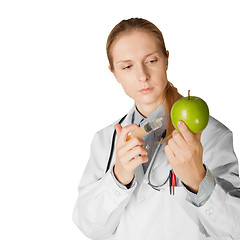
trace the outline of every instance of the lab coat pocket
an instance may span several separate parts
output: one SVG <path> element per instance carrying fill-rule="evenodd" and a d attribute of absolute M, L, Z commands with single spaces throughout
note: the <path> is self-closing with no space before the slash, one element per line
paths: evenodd
<path fill-rule="evenodd" d="M 184 232 L 182 228 L 176 228 L 174 234 L 169 228 L 170 235 L 171 235 L 169 239 L 173 239 L 174 235 L 176 236 L 177 235 L 179 239 L 205 239 L 203 235 L 201 233 L 198 216 L 194 205 L 187 201 L 187 196 L 188 198 L 187 192 L 183 185 L 179 185 L 175 187 L 174 191 L 174 195 L 168 195 L 168 207 L 165 209 L 169 209 L 169 211 L 166 211 L 165 219 L 166 219 L 167 226 L 178 226 L 182 224 L 184 221 L 184 226 L 187 226 L 187 230 L 185 231 Z"/>

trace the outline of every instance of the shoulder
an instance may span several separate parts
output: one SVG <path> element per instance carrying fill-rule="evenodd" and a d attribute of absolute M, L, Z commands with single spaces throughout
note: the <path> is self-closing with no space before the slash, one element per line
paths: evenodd
<path fill-rule="evenodd" d="M 100 130 L 96 132 L 95 136 L 99 137 L 97 138 L 106 139 L 104 138 L 108 137 L 113 134 L 113 133 L 115 129 L 115 124 L 117 124 L 119 120 L 118 120 L 116 121 L 115 121 L 109 125 Z"/>
<path fill-rule="evenodd" d="M 216 119 L 211 116 L 210 115 L 209 120 L 207 127 L 204 130 L 201 137 L 201 142 L 202 140 L 203 145 L 209 145 L 213 146 L 214 145 L 227 134 L 232 134 L 228 127 L 227 127 L 222 123 Z"/>
<path fill-rule="evenodd" d="M 218 136 L 224 134 L 228 132 L 230 132 L 229 128 L 227 127 L 222 123 L 213 117 L 211 116 L 210 115 L 208 124 L 207 126 L 205 130 L 204 130 L 207 134 L 211 134 L 218 135 Z"/>
<path fill-rule="evenodd" d="M 123 127 L 129 124 L 130 124 L 131 119 L 134 109 L 134 107 L 132 107 L 128 113 L 115 121 L 109 125 L 102 129 L 98 131 L 95 135 L 97 137 L 103 140 L 106 140 L 104 139 L 108 138 L 113 135 L 115 128 L 115 124 L 120 123 Z"/>
<path fill-rule="evenodd" d="M 103 146 L 109 146 L 111 144 L 113 137 L 113 136 L 115 129 L 115 124 L 119 123 L 120 120 L 122 120 L 122 118 L 120 118 L 118 119 L 109 125 L 100 130 L 96 132 L 94 138 L 94 142 L 97 142 Z"/>

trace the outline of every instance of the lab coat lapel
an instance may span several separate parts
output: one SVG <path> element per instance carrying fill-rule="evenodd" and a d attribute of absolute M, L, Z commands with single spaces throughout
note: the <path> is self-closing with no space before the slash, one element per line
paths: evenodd
<path fill-rule="evenodd" d="M 122 125 L 121 123 L 122 127 L 124 127 L 130 124 L 132 124 L 132 116 L 135 109 L 135 106 L 133 106 L 128 113 L 126 117 L 122 123 Z"/>

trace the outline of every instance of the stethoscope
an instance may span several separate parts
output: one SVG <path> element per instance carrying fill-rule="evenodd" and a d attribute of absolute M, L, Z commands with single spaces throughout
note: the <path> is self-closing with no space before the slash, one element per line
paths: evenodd
<path fill-rule="evenodd" d="M 169 184 L 170 196 L 172 193 L 172 186 L 173 188 L 173 196 L 174 194 L 174 188 L 176 185 L 176 180 L 175 173 L 174 175 L 172 168 L 169 172 L 169 174 L 167 178 L 162 184 L 158 185 L 154 185 L 151 183 L 151 179 L 150 177 L 153 165 L 156 158 L 155 158 L 150 166 L 150 168 L 148 174 L 148 184 L 155 190 L 160 191 L 160 188 L 168 182 L 169 179 Z M 107 167 L 105 173 L 109 170 L 111 163 L 114 150 L 115 141 L 116 135 L 116 131 L 114 128 L 114 132 L 112 138 L 112 142 L 109 157 Z M 123 122 L 127 115 L 126 115 L 120 119 L 118 123 L 119 124 L 121 124 Z M 162 133 L 161 140 L 166 136 L 166 130 Z M 159 144 L 161 144 L 160 142 Z M 161 148 L 161 145 L 160 146 Z"/>

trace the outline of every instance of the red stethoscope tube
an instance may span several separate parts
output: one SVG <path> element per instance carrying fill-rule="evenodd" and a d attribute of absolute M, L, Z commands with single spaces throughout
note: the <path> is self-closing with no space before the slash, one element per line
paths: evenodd
<path fill-rule="evenodd" d="M 173 170 L 172 172 L 172 181 L 171 186 L 172 184 L 172 190 L 174 196 L 174 189 L 176 186 L 176 176 Z"/>

